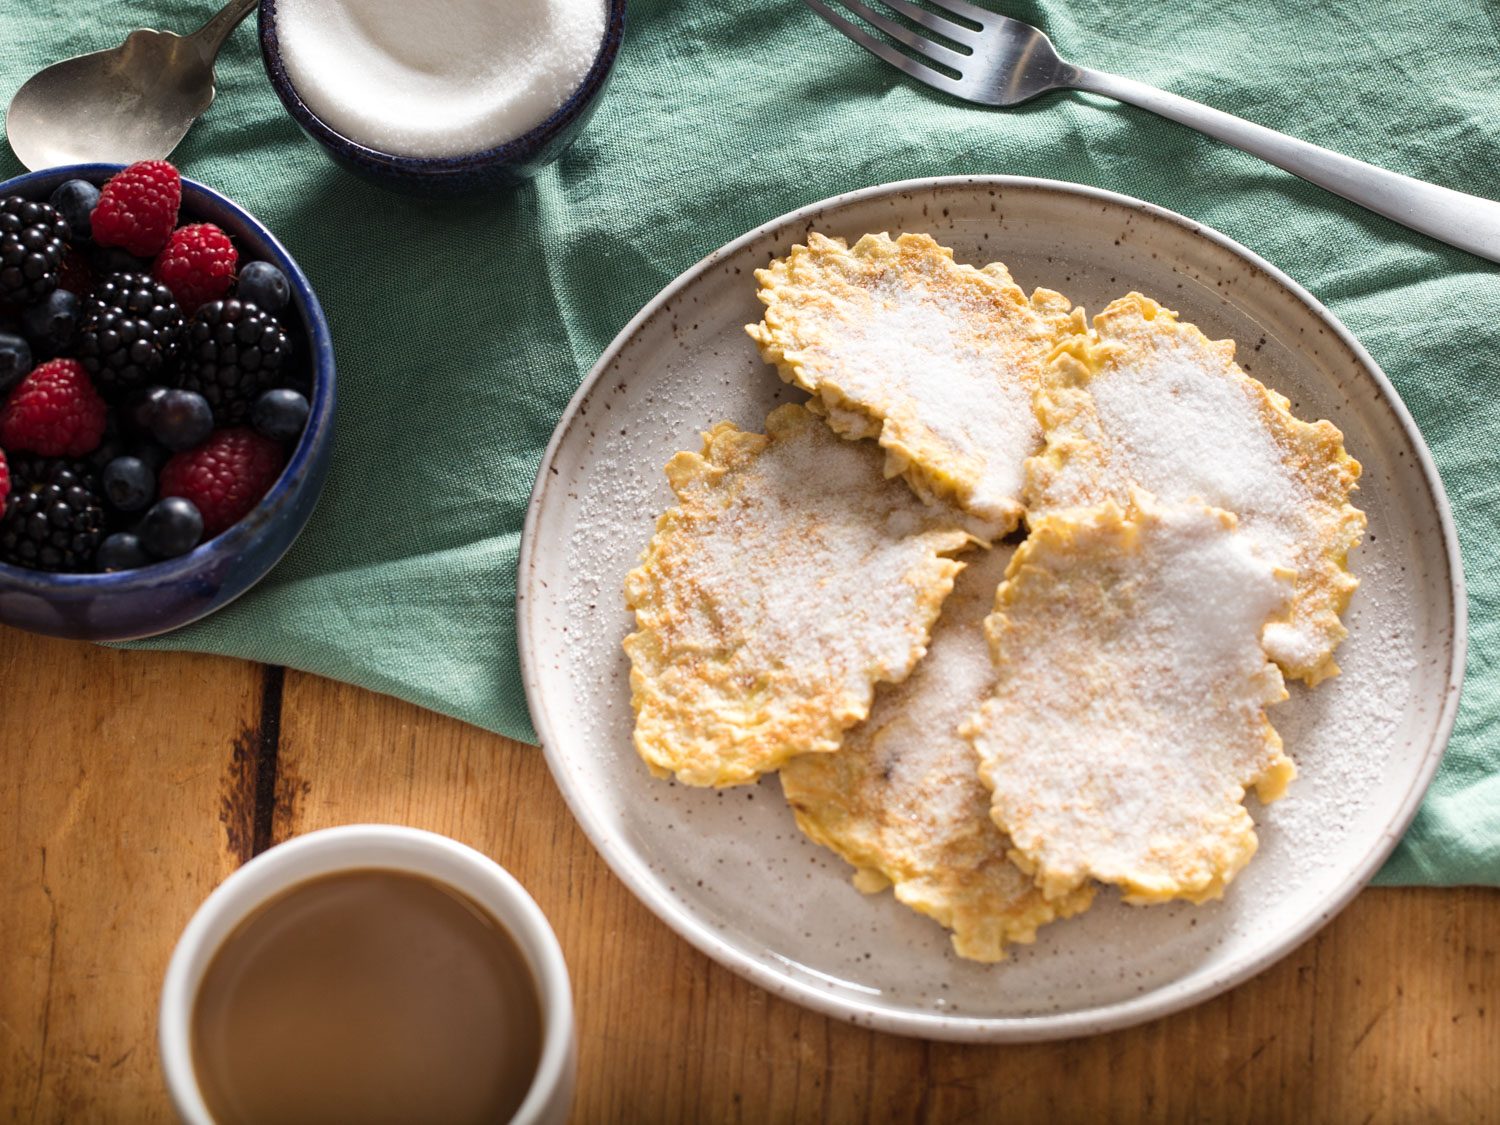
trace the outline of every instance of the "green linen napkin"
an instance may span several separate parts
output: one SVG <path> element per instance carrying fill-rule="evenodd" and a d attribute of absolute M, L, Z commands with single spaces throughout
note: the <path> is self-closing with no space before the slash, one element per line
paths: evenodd
<path fill-rule="evenodd" d="M 334 167 L 285 115 L 263 76 L 253 26 L 235 32 L 218 64 L 219 99 L 173 157 L 185 173 L 237 198 L 278 233 L 317 286 L 336 339 L 341 393 L 335 461 L 321 505 L 305 533 L 265 583 L 213 618 L 153 643 L 158 647 L 217 652 L 290 665 L 403 697 L 519 739 L 532 739 L 514 651 L 514 573 L 523 512 L 542 448 L 570 395 L 614 334 L 656 291 L 707 252 L 761 222 L 838 191 L 925 174 L 1017 173 L 1081 182 L 1141 197 L 1213 225 L 1278 265 L 1333 308 L 1394 380 L 1433 448 L 1459 522 L 1470 590 L 1470 656 L 1463 710 L 1443 768 L 1415 825 L 1381 876 L 1387 882 L 1500 884 L 1500 577 L 1490 555 L 1500 536 L 1500 368 L 1500 291 L 1497 267 L 1409 232 L 1198 134 L 1099 98 L 1063 94 L 1009 113 L 972 108 L 912 83 L 834 34 L 795 0 L 736 6 L 700 0 L 633 0 L 614 80 L 595 118 L 566 158 L 525 187 L 486 201 L 432 204 L 387 194 Z M 1066 56 L 1172 90 L 1363 159 L 1474 193 L 1500 195 L 1500 26 L 1486 0 L 1347 0 L 1320 6 L 1257 0 L 1139 5 L 1103 0 L 1006 0 L 1005 11 L 1043 26 Z M 114 44 L 132 23 L 188 30 L 207 16 L 209 0 L 152 0 L 125 8 L 55 0 L 3 0 L 3 97 L 46 61 Z M 7 148 L 0 173 L 21 171 Z"/>

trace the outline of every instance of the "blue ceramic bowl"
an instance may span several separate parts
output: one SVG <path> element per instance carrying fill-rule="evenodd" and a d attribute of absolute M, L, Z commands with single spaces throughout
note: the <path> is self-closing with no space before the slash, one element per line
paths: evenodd
<path fill-rule="evenodd" d="M 201 184 L 183 180 L 183 218 L 214 222 L 232 236 L 244 261 L 262 259 L 277 265 L 289 279 L 293 296 L 286 318 L 290 331 L 304 334 L 313 385 L 310 417 L 282 473 L 257 508 L 237 524 L 183 556 L 137 569 L 105 574 L 54 574 L 0 564 L 0 622 L 42 634 L 99 641 L 135 639 L 167 632 L 206 616 L 239 596 L 261 579 L 287 550 L 309 518 L 325 481 L 331 448 L 335 394 L 334 356 L 326 320 L 307 278 L 273 235 L 255 218 L 223 196 Z M 59 184 L 74 177 L 102 183 L 120 169 L 118 165 L 88 164 L 49 169 L 0 182 L 0 197 L 14 195 L 45 200 Z"/>
<path fill-rule="evenodd" d="M 322 120 L 300 98 L 283 64 L 277 32 L 277 0 L 261 0 L 259 14 L 260 39 L 264 64 L 274 89 L 295 121 L 342 166 L 381 186 L 408 194 L 436 197 L 456 197 L 519 184 L 562 155 L 589 119 L 605 87 L 623 38 L 626 0 L 609 0 L 605 35 L 595 59 L 575 92 L 549 117 L 529 132 L 496 147 L 456 157 L 428 158 L 395 155 L 374 150 L 345 137 Z"/>

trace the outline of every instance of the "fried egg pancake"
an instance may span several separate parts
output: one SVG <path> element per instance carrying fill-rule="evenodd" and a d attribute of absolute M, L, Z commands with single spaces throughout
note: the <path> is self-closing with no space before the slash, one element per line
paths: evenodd
<path fill-rule="evenodd" d="M 1265 649 L 1287 676 L 1314 684 L 1338 671 L 1332 653 L 1348 633 L 1339 618 L 1358 582 L 1347 569 L 1347 555 L 1363 537 L 1366 519 L 1349 501 L 1362 467 L 1345 452 L 1342 433 L 1329 421 L 1303 422 L 1292 416 L 1287 399 L 1244 373 L 1234 361 L 1233 341 L 1214 341 L 1147 297 L 1134 293 L 1111 304 L 1094 319 L 1095 335 L 1065 341 L 1047 374 L 1036 404 L 1045 434 L 1045 451 L 1028 463 L 1028 502 L 1033 511 L 1097 504 L 1107 498 L 1126 505 L 1133 484 L 1145 488 L 1167 503 L 1195 501 L 1235 513 L 1244 532 L 1273 560 L 1295 572 L 1295 594 L 1284 619 L 1266 626 Z"/>
<path fill-rule="evenodd" d="M 978 754 L 982 781 L 991 790 L 993 819 L 1013 840 L 1013 856 L 1051 899 L 1070 895 L 1091 879 L 1121 886 L 1128 902 L 1151 903 L 1180 898 L 1198 902 L 1217 897 L 1257 848 L 1253 822 L 1241 801 L 1249 786 L 1266 802 L 1280 796 L 1295 771 L 1263 709 L 1286 696 L 1280 673 L 1261 648 L 1260 631 L 1290 596 L 1289 575 L 1261 557 L 1229 513 L 1196 505 L 1163 506 L 1137 491 L 1128 510 L 1113 503 L 1039 516 L 1011 562 L 985 625 L 995 661 L 997 686 L 965 729 Z"/>
<path fill-rule="evenodd" d="M 1007 856 L 1009 841 L 989 817 L 990 793 L 979 779 L 974 749 L 957 731 L 989 692 L 994 676 L 983 625 L 1011 551 L 995 548 L 969 564 L 943 608 L 926 655 L 908 680 L 880 689 L 869 718 L 849 731 L 838 753 L 799 756 L 782 767 L 780 781 L 800 827 L 810 838 L 836 852 L 856 868 L 854 885 L 871 894 L 893 885 L 896 899 L 952 930 L 953 949 L 962 957 L 987 963 L 1003 959 L 1007 943 L 1033 941 L 1039 924 L 1084 910 L 1092 899 L 1091 885 L 1050 902 Z"/>
<path fill-rule="evenodd" d="M 825 753 L 838 748 L 845 730 L 868 715 L 875 682 L 904 680 L 924 652 L 932 624 L 962 565 L 948 556 L 972 542 L 952 508 L 931 506 L 883 477 L 877 449 L 843 441 L 802 405 L 786 405 L 769 414 L 764 436 L 721 422 L 705 434 L 701 453 L 679 452 L 665 468 L 679 504 L 661 516 L 640 565 L 626 577 L 626 601 L 638 627 L 623 643 L 630 658 L 635 747 L 655 773 L 701 787 L 746 783 L 800 753 Z"/>
<path fill-rule="evenodd" d="M 811 233 L 807 241 L 756 274 L 766 309 L 763 321 L 746 329 L 785 380 L 810 392 L 833 428 L 848 438 L 876 437 L 885 451 L 887 475 L 903 475 L 921 497 L 948 499 L 973 517 L 975 530 L 989 539 L 1012 530 L 1022 516 L 1023 461 L 1041 445 L 1031 400 L 1049 353 L 1061 339 L 1084 329 L 1063 295 L 1040 288 L 1028 299 L 1001 264 L 980 269 L 955 263 L 952 252 L 924 234 L 867 234 L 850 249 L 845 242 Z"/>

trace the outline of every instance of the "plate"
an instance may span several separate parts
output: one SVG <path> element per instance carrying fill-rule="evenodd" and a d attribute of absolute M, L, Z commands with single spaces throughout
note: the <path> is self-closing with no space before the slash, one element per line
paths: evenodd
<path fill-rule="evenodd" d="M 1409 823 L 1440 759 L 1455 717 L 1463 670 L 1465 605 L 1456 534 L 1438 476 L 1415 425 L 1388 380 L 1344 327 L 1298 284 L 1226 237 L 1160 207 L 1093 188 L 1017 177 L 910 180 L 842 195 L 781 217 L 722 247 L 670 284 L 614 340 L 572 401 L 543 458 L 521 547 L 517 625 L 527 697 L 552 772 L 577 820 L 618 876 L 669 926 L 708 955 L 779 995 L 855 1023 L 907 1035 L 970 1041 L 1028 1041 L 1105 1031 L 1163 1015 L 1228 989 L 1287 953 L 1331 918 L 1371 878 Z M 1351 562 L 1362 583 L 1345 618 L 1352 633 L 1338 654 L 1345 674 L 1310 692 L 1299 684 L 1271 714 L 1301 772 L 1286 798 L 1263 809 L 1250 799 L 1261 851 L 1218 904 L 1130 907 L 1108 890 L 1086 915 L 1042 928 L 1038 940 L 995 967 L 964 962 L 951 953 L 945 930 L 883 895 L 860 895 L 844 862 L 799 834 L 776 779 L 718 792 L 653 780 L 632 748 L 623 582 L 671 496 L 661 469 L 675 450 L 699 448 L 699 432 L 721 418 L 758 431 L 773 405 L 803 398 L 761 361 L 742 327 L 760 318 L 753 271 L 815 230 L 853 240 L 865 232 L 927 232 L 975 266 L 1002 259 L 1023 288 L 1056 287 L 1092 312 L 1133 288 L 1154 297 L 1215 338 L 1235 338 L 1243 367 L 1290 398 L 1298 417 L 1333 419 L 1365 469 L 1356 502 L 1369 514 L 1369 536 Z"/>

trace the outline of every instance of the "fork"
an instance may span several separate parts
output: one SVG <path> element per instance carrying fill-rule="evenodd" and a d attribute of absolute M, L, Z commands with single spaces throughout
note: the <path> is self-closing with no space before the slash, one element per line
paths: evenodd
<path fill-rule="evenodd" d="M 951 47 L 857 0 L 838 0 L 845 9 L 936 65 L 932 66 L 899 50 L 819 0 L 803 0 L 813 11 L 858 45 L 929 86 L 971 102 L 1008 108 L 1055 90 L 1073 89 L 1099 94 L 1143 108 L 1225 142 L 1398 223 L 1486 259 L 1500 262 L 1500 203 L 1401 175 L 1295 138 L 1135 80 L 1072 64 L 1060 58 L 1047 35 L 1033 26 L 961 0 L 927 0 L 941 15 L 909 0 L 882 0 L 885 7 L 958 47 Z"/>

